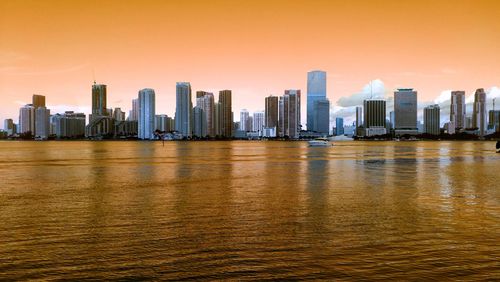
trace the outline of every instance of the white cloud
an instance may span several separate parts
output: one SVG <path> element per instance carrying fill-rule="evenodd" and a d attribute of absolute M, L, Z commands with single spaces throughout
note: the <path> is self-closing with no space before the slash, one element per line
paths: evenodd
<path fill-rule="evenodd" d="M 385 87 L 383 82 L 379 79 L 375 79 L 364 86 L 362 90 L 359 92 L 347 97 L 342 97 L 337 101 L 337 105 L 343 107 L 349 107 L 362 105 L 364 100 L 372 98 L 376 99 L 380 99 L 385 98 Z"/>

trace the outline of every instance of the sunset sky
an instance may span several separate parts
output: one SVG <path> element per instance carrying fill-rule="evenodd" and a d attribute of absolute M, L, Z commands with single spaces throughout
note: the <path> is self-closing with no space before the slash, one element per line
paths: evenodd
<path fill-rule="evenodd" d="M 45 95 L 52 113 L 74 110 L 89 112 L 91 101 L 91 85 L 94 79 L 108 86 L 108 107 L 120 107 L 128 112 L 131 102 L 141 88 L 154 88 L 156 92 L 156 112 L 173 116 L 175 109 L 175 81 L 190 81 L 193 89 L 217 92 L 225 88 L 233 90 L 233 110 L 238 121 L 240 109 L 246 108 L 252 112 L 264 109 L 264 97 L 271 94 L 282 95 L 284 89 L 302 89 L 304 121 L 307 71 L 318 69 L 328 71 L 328 96 L 334 106 L 332 115 L 351 105 L 349 99 L 357 96 L 370 81 L 375 80 L 387 97 L 396 87 L 411 87 L 417 89 L 419 102 L 432 102 L 447 89 L 465 90 L 468 96 L 481 86 L 491 92 L 489 98 L 499 94 L 500 78 L 500 1 L 469 0 L 365 1 L 275 0 L 183 1 L 121 0 L 49 1 L 43 0 L 27 1 L 1 0 L 0 8 L 0 119 L 13 118 L 17 123 L 20 106 L 30 102 L 33 93 Z M 343 97 L 342 103 L 336 104 Z"/>

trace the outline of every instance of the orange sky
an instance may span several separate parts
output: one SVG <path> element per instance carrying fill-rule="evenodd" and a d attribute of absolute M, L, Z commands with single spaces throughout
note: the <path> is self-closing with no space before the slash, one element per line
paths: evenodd
<path fill-rule="evenodd" d="M 270 94 L 281 95 L 284 89 L 302 88 L 305 120 L 306 72 L 318 68 L 328 72 L 328 96 L 333 102 L 357 92 L 370 80 L 381 79 L 388 91 L 401 86 L 417 88 L 420 101 L 432 100 L 445 89 L 464 89 L 469 94 L 478 87 L 500 86 L 500 1 L 463 0 L 334 1 L 302 0 L 272 1 L 268 0 L 192 1 L 187 0 L 167 1 L 100 0 L 26 1 L 2 0 L 0 6 L 0 119 L 11 117 L 17 120 L 20 104 L 29 102 L 33 93 L 47 95 L 47 104 L 59 111 L 67 106 L 90 107 L 93 70 L 97 81 L 108 85 L 108 107 L 120 107 L 128 111 L 139 89 L 150 87 L 156 90 L 157 113 L 175 114 L 175 81 L 190 81 L 194 90 L 209 90 L 232 89 L 235 118 L 239 118 L 239 109 L 259 110 L 264 108 L 264 97 Z"/>

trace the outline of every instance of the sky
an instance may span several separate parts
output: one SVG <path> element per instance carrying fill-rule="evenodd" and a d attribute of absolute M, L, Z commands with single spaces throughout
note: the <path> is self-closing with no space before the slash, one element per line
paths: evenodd
<path fill-rule="evenodd" d="M 245 107 L 251 112 L 264 109 L 264 97 L 271 95 L 282 95 L 285 89 L 302 89 L 303 125 L 305 121 L 307 71 L 320 69 L 327 72 L 327 95 L 332 103 L 332 118 L 343 115 L 349 123 L 355 102 L 370 95 L 367 86 L 377 84 L 377 95 L 390 100 L 396 87 L 409 87 L 417 90 L 419 103 L 425 105 L 438 101 L 444 106 L 449 90 L 465 90 L 468 97 L 478 88 L 486 88 L 490 100 L 500 94 L 500 0 L 400 0 L 396 1 L 382 0 L 247 0 L 178 0 L 174 1 L 134 0 L 65 1 L 49 0 L 0 0 L 0 119 L 11 118 L 18 120 L 19 107 L 30 102 L 32 94 L 45 95 L 52 113 L 74 110 L 90 113 L 91 87 L 94 80 L 108 86 L 108 107 L 120 107 L 128 112 L 131 102 L 141 88 L 154 88 L 156 93 L 156 112 L 173 116 L 175 111 L 175 82 L 190 81 L 193 91 L 202 90 L 215 92 L 225 89 L 233 90 L 233 108 L 235 120 L 239 120 L 239 111 Z"/>

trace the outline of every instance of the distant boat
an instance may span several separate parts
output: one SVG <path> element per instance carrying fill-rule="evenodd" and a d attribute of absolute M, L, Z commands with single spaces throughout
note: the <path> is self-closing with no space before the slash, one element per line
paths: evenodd
<path fill-rule="evenodd" d="M 333 144 L 331 144 L 327 138 L 316 138 L 313 140 L 308 141 L 310 147 L 324 147 L 333 146 Z"/>
<path fill-rule="evenodd" d="M 496 152 L 499 153 L 500 153 L 500 141 L 497 141 L 496 146 Z"/>

